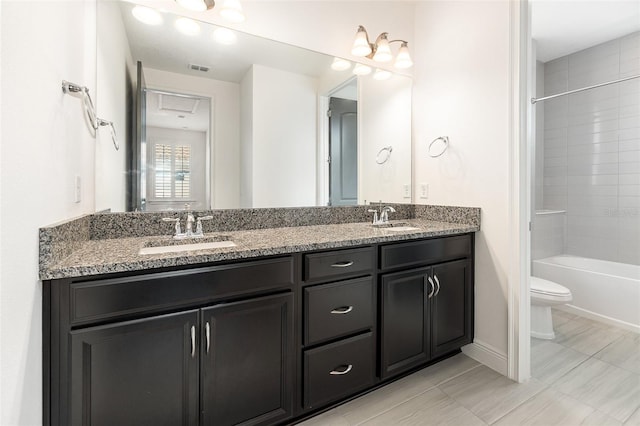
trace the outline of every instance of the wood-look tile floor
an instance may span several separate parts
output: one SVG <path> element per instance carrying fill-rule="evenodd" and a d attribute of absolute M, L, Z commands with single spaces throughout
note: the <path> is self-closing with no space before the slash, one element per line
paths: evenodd
<path fill-rule="evenodd" d="M 331 425 L 342 426 L 367 425 L 497 425 L 501 426 L 520 425 L 568 426 L 575 425 L 607 426 L 611 425 L 640 426 L 640 335 L 560 311 L 553 310 L 556 340 L 531 339 L 531 365 L 532 377 L 526 384 L 517 384 L 460 353 L 455 356 L 301 423 L 305 426 Z"/>

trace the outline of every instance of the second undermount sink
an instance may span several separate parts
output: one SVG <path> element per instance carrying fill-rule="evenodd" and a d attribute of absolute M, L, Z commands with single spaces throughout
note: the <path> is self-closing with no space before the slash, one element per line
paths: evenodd
<path fill-rule="evenodd" d="M 388 231 L 394 231 L 398 232 L 405 231 L 419 230 L 420 228 L 412 225 L 406 222 L 385 222 L 387 223 L 375 224 L 370 226 Z"/>
<path fill-rule="evenodd" d="M 236 245 L 229 236 L 220 236 L 197 238 L 193 238 L 162 240 L 156 240 L 147 242 L 139 251 L 140 255 L 162 254 L 189 251 L 214 249 L 218 248 L 235 247 Z"/>

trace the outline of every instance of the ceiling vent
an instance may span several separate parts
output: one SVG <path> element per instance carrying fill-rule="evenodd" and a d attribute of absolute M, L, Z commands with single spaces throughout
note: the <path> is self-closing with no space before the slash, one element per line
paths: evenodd
<path fill-rule="evenodd" d="M 210 67 L 202 65 L 192 64 L 188 64 L 189 69 L 202 72 L 208 72 L 210 69 Z"/>
<path fill-rule="evenodd" d="M 186 96 L 181 96 L 161 93 L 159 95 L 158 102 L 159 110 L 195 114 L 197 110 L 201 98 Z"/>

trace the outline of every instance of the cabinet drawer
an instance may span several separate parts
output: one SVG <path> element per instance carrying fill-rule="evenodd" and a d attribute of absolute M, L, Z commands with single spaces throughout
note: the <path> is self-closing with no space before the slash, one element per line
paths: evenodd
<path fill-rule="evenodd" d="M 391 244 L 380 246 L 380 269 L 384 270 L 392 268 L 409 267 L 423 265 L 470 256 L 472 251 L 471 236 L 467 235 L 423 240 L 404 243 Z"/>
<path fill-rule="evenodd" d="M 328 252 L 308 254 L 304 255 L 304 281 L 317 281 L 325 279 L 330 279 L 358 274 L 369 274 L 374 266 L 373 257 L 373 248 L 369 247 L 355 249 L 341 250 Z"/>
<path fill-rule="evenodd" d="M 70 324 L 76 325 L 150 312 L 155 312 L 224 299 L 234 298 L 242 295 L 257 294 L 282 288 L 290 288 L 293 284 L 293 261 L 291 257 L 248 262 L 171 272 L 150 274 L 129 277 L 72 283 L 70 287 Z"/>
<path fill-rule="evenodd" d="M 341 282 L 309 287 L 304 288 L 305 331 L 304 340 L 307 345 L 372 327 L 374 315 L 374 289 L 372 277 L 366 277 Z"/>
<path fill-rule="evenodd" d="M 305 408 L 314 408 L 334 400 L 347 396 L 372 385 L 374 381 L 375 348 L 372 332 L 368 333 L 310 350 L 306 351 L 304 355 L 304 402 Z"/>

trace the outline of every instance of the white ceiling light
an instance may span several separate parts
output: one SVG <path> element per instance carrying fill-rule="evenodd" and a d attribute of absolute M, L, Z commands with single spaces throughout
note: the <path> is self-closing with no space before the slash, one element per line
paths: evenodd
<path fill-rule="evenodd" d="M 196 11 L 200 12 L 212 9 L 215 4 L 215 0 L 175 0 L 177 4 L 178 4 L 184 8 L 189 10 Z"/>
<path fill-rule="evenodd" d="M 341 58 L 335 57 L 331 65 L 331 68 L 336 71 L 343 71 L 347 70 L 351 68 L 351 62 Z"/>
<path fill-rule="evenodd" d="M 239 0 L 225 0 L 220 11 L 220 15 L 227 20 L 231 22 L 237 23 L 245 21 L 245 17 Z"/>
<path fill-rule="evenodd" d="M 394 58 L 390 48 L 390 44 L 395 42 L 402 43 L 394 66 L 398 68 L 407 68 L 412 67 L 413 63 L 410 57 L 408 49 L 408 42 L 404 40 L 388 40 L 388 33 L 384 32 L 378 36 L 375 43 L 370 43 L 366 30 L 363 26 L 359 26 L 356 35 L 351 52 L 354 56 L 367 57 L 378 62 L 389 62 Z"/>
<path fill-rule="evenodd" d="M 354 68 L 353 70 L 353 74 L 361 76 L 370 74 L 373 70 L 371 68 L 363 64 L 357 63 Z"/>
<path fill-rule="evenodd" d="M 176 29 L 180 32 L 186 35 L 190 36 L 194 36 L 200 33 L 200 25 L 195 21 L 191 19 L 182 17 L 175 20 L 174 24 Z"/>
<path fill-rule="evenodd" d="M 148 25 L 160 25 L 163 21 L 162 15 L 157 11 L 153 9 L 138 5 L 132 9 L 132 15 L 138 20 Z"/>
<path fill-rule="evenodd" d="M 227 28 L 221 27 L 212 32 L 212 37 L 214 41 L 220 44 L 227 45 L 234 45 L 237 41 L 237 36 L 235 32 Z"/>
<path fill-rule="evenodd" d="M 372 77 L 376 80 L 380 81 L 384 80 L 388 80 L 392 75 L 393 74 L 389 71 L 380 69 L 377 69 Z"/>

